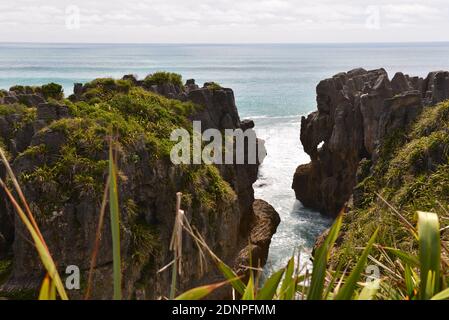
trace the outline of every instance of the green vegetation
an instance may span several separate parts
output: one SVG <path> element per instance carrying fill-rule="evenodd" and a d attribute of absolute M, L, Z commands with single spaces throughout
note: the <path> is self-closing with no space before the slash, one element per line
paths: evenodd
<path fill-rule="evenodd" d="M 56 292 L 58 293 L 60 298 L 64 300 L 68 299 L 65 289 L 55 263 L 50 252 L 43 236 L 30 209 L 30 207 L 16 178 L 2 149 L 0 149 L 0 156 L 3 166 L 5 167 L 8 178 L 12 181 L 13 188 L 19 196 L 20 201 L 17 201 L 10 189 L 0 177 L 0 186 L 2 187 L 14 208 L 20 220 L 26 228 L 33 242 L 37 252 L 44 267 L 47 272 L 46 278 L 48 282 L 48 284 L 56 299 Z"/>
<path fill-rule="evenodd" d="M 6 117 L 6 121 L 10 123 L 10 125 L 5 133 L 4 132 L 5 136 L 0 137 L 0 145 L 7 146 L 6 142 L 10 139 L 14 138 L 16 134 L 29 125 L 35 120 L 37 116 L 37 112 L 36 108 L 30 108 L 23 104 L 17 103 L 13 103 L 15 104 L 3 105 L 0 104 L 0 117 Z"/>
<path fill-rule="evenodd" d="M 63 90 L 61 85 L 54 83 L 50 83 L 40 86 L 27 86 L 17 85 L 10 88 L 9 90 L 17 93 L 18 94 L 35 94 L 42 95 L 46 99 L 50 99 L 61 100 L 64 96 Z"/>
<path fill-rule="evenodd" d="M 234 192 L 227 182 L 225 182 L 215 166 L 211 165 L 205 165 L 203 166 L 198 166 L 190 168 L 185 168 L 186 170 L 184 178 L 183 185 L 188 188 L 187 193 L 183 194 L 185 202 L 187 205 L 197 209 L 201 207 L 210 212 L 215 212 L 219 209 L 217 205 L 224 202 L 225 203 L 232 201 L 236 196 Z"/>
<path fill-rule="evenodd" d="M 12 159 L 22 168 L 18 177 L 19 185 L 36 195 L 29 204 L 33 218 L 43 224 L 47 223 L 56 212 L 64 212 L 66 204 L 92 204 L 100 210 L 100 200 L 104 192 L 106 181 L 114 171 L 116 184 L 108 194 L 115 204 L 107 209 L 111 212 L 111 225 L 114 236 L 115 261 L 122 260 L 114 266 L 115 298 L 120 298 L 120 275 L 125 269 L 140 270 L 142 281 L 154 277 L 145 273 L 154 272 L 154 261 L 161 247 L 158 227 L 146 221 L 144 215 L 148 210 L 147 203 L 137 204 L 128 188 L 133 187 L 128 181 L 133 184 L 149 174 L 156 174 L 163 182 L 166 192 L 182 191 L 193 213 L 193 220 L 198 219 L 197 210 L 216 215 L 235 201 L 234 191 L 222 177 L 216 167 L 203 165 L 177 167 L 173 173 L 167 172 L 171 165 L 169 157 L 171 148 L 176 143 L 169 140 L 171 132 L 181 127 L 192 130 L 189 117 L 203 108 L 192 103 L 169 99 L 136 86 L 129 80 L 106 79 L 95 79 L 83 87 L 88 89 L 79 101 L 66 99 L 58 102 L 68 106 L 70 117 L 52 121 L 36 133 L 33 139 L 39 143 L 31 145 Z M 20 115 L 9 138 L 14 139 L 16 132 L 36 119 L 36 109 L 20 104 L 0 106 L 0 115 Z M 50 84 L 41 88 L 15 87 L 18 92 L 37 90 L 52 100 L 61 98 L 62 89 L 56 85 Z M 53 299 L 57 276 L 52 274 L 43 281 L 40 298 Z M 168 78 L 171 82 L 178 83 L 182 80 L 174 74 L 157 74 L 151 76 L 151 81 L 161 81 Z M 120 259 L 119 233 L 125 233 L 129 255 Z M 114 156 L 116 163 L 123 171 L 112 168 L 109 150 L 111 138 L 114 142 Z M 43 251 L 43 262 L 50 263 L 48 252 Z M 5 150 L 7 145 L 2 138 L 0 147 Z M 39 231 L 32 225 L 30 231 L 39 235 Z M 13 186 L 9 178 L 4 188 Z M 130 170 L 137 176 L 126 177 Z M 64 297 L 64 293 L 58 290 L 59 297 Z M 147 173 L 155 169 L 158 173 Z"/>
<path fill-rule="evenodd" d="M 83 99 L 91 104 L 100 103 L 104 101 L 112 98 L 118 94 L 127 94 L 133 86 L 131 80 L 117 80 L 110 78 L 99 78 L 85 85 L 86 91 L 83 95 Z"/>
<path fill-rule="evenodd" d="M 178 87 L 183 87 L 182 76 L 178 74 L 174 73 L 164 72 L 157 72 L 153 74 L 148 76 L 144 79 L 144 84 L 147 86 L 168 84 L 172 84 Z"/>
<path fill-rule="evenodd" d="M 1 105 L 0 106 L 0 116 L 4 116 L 14 114 L 24 114 L 27 110 L 28 109 L 25 105 L 16 103 L 17 104 Z"/>
<path fill-rule="evenodd" d="M 374 248 L 377 237 L 377 229 L 372 236 L 360 254 L 356 258 L 356 263 L 350 271 L 346 271 L 348 265 L 340 264 L 334 269 L 328 266 L 329 260 L 342 225 L 342 216 L 337 218 L 326 239 L 315 253 L 312 274 L 303 271 L 298 264 L 299 259 L 291 258 L 286 267 L 274 273 L 259 287 L 253 270 L 249 270 L 249 279 L 247 285 L 227 266 L 211 253 L 210 249 L 201 240 L 196 240 L 198 244 L 204 246 L 204 251 L 209 252 L 227 281 L 190 290 L 178 296 L 177 300 L 197 300 L 205 297 L 216 289 L 228 284 L 240 295 L 242 300 L 364 300 L 382 299 L 403 300 L 443 300 L 449 298 L 449 290 L 447 286 L 449 278 L 442 264 L 443 256 L 440 245 L 440 226 L 438 217 L 435 213 L 418 212 L 417 234 L 410 229 L 409 237 L 417 237 L 419 244 L 417 256 L 392 248 L 377 246 L 383 248 L 384 261 L 372 260 L 377 266 L 396 278 L 396 282 L 390 283 L 388 277 L 374 277 L 364 272 L 368 259 Z M 388 258 L 387 250 L 392 255 L 393 259 Z M 184 229 L 189 230 L 188 222 L 184 223 L 188 226 Z M 192 234 L 195 240 L 198 235 Z"/>
<path fill-rule="evenodd" d="M 157 252 L 160 248 L 159 237 L 158 231 L 155 227 L 150 225 L 145 221 L 140 219 L 140 220 L 133 222 L 131 226 L 131 239 L 132 261 L 138 265 L 144 264 L 150 260 Z"/>
<path fill-rule="evenodd" d="M 116 167 L 116 161 L 114 154 L 113 142 L 111 142 L 109 148 L 109 159 L 108 163 L 109 171 L 109 203 L 111 223 L 111 227 L 113 250 L 113 268 L 114 290 L 114 300 L 122 300 L 122 267 L 120 239 L 120 214 L 118 190 L 118 183 L 117 179 L 118 171 Z"/>
<path fill-rule="evenodd" d="M 223 89 L 221 85 L 215 82 L 211 82 L 207 84 L 207 88 L 213 90 L 219 90 Z"/>
<path fill-rule="evenodd" d="M 8 259 L 2 259 L 4 260 L 0 260 L 0 285 L 4 282 L 9 275 L 12 269 L 12 260 Z"/>
<path fill-rule="evenodd" d="M 50 84 L 43 85 L 41 88 L 42 93 L 45 98 L 48 99 L 50 98 L 58 100 L 62 99 L 64 96 L 62 86 L 58 84 L 54 83 L 48 83 Z"/>
<path fill-rule="evenodd" d="M 357 254 L 355 248 L 364 245 L 368 240 L 368 236 L 379 226 L 379 242 L 387 246 L 403 250 L 413 254 L 418 251 L 418 242 L 414 239 L 409 237 L 408 226 L 403 223 L 404 219 L 413 223 L 416 219 L 415 212 L 419 210 L 435 212 L 442 218 L 443 227 L 448 224 L 449 210 L 449 142 L 449 102 L 445 102 L 433 107 L 427 107 L 408 133 L 400 132 L 391 133 L 382 148 L 379 159 L 376 164 L 356 188 L 360 201 L 355 200 L 355 205 L 345 217 L 343 228 L 344 232 L 344 243 L 337 252 L 333 260 L 334 265 L 341 259 L 346 262 L 352 261 Z M 379 250 L 375 250 L 373 256 L 380 259 L 382 255 Z M 448 232 L 442 232 L 443 240 L 448 240 Z"/>
<path fill-rule="evenodd" d="M 35 201 L 38 209 L 37 216 L 41 217 L 61 209 L 66 201 L 85 198 L 96 199 L 101 198 L 105 177 L 107 173 L 107 160 L 106 153 L 110 129 L 117 133 L 119 147 L 126 161 L 137 162 L 141 161 L 135 152 L 143 147 L 148 154 L 150 161 L 154 164 L 158 161 L 169 161 L 170 150 L 175 143 L 169 140 L 171 131 L 180 127 L 190 128 L 191 124 L 187 117 L 200 108 L 194 104 L 171 100 L 137 87 L 131 87 L 123 92 L 121 84 L 131 85 L 129 81 L 106 79 L 98 79 L 86 85 L 98 93 L 96 103 L 82 101 L 78 102 L 65 101 L 73 118 L 62 119 L 53 122 L 36 135 L 45 136 L 50 132 L 57 133 L 61 144 L 57 146 L 59 155 L 56 159 L 41 146 L 32 146 L 19 155 L 17 160 L 39 156 L 43 159 L 30 171 L 21 172 L 20 182 L 32 185 L 34 189 L 43 195 Z M 52 190 L 58 190 L 58 192 L 47 192 Z"/>

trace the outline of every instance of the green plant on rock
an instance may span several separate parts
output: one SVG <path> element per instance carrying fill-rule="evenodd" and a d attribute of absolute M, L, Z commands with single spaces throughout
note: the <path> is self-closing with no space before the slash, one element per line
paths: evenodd
<path fill-rule="evenodd" d="M 64 96 L 63 90 L 61 85 L 54 83 L 48 83 L 50 84 L 43 85 L 41 88 L 42 93 L 45 98 L 47 99 L 51 98 L 52 99 L 59 100 L 63 98 Z"/>
<path fill-rule="evenodd" d="M 165 72 L 160 72 L 162 71 L 154 73 L 148 76 L 144 79 L 144 84 L 148 86 L 156 85 L 171 84 L 172 84 L 178 87 L 182 87 L 183 86 L 182 77 L 181 75 L 175 73 Z"/>
<path fill-rule="evenodd" d="M 219 84 L 215 82 L 211 82 L 207 84 L 206 87 L 211 90 L 220 90 L 224 88 Z"/>

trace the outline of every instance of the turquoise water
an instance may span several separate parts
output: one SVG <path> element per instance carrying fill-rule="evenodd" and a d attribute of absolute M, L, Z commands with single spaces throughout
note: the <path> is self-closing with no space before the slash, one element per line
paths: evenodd
<path fill-rule="evenodd" d="M 423 76 L 433 70 L 449 69 L 449 43 L 434 44 L 401 44 L 281 45 L 126 45 L 36 44 L 0 44 L 0 88 L 7 88 L 16 84 L 36 85 L 54 81 L 62 84 L 66 93 L 71 94 L 74 82 L 83 82 L 99 77 L 120 77 L 125 74 L 135 74 L 142 77 L 159 69 L 181 73 L 185 79 L 194 78 L 200 83 L 213 81 L 234 89 L 241 118 L 254 118 L 259 136 L 265 139 L 269 155 L 261 167 L 259 181 L 255 183 L 256 195 L 272 204 L 281 215 L 282 222 L 273 240 L 267 269 L 276 268 L 284 264 L 296 248 L 301 252 L 301 261 L 306 262 L 316 235 L 329 225 L 330 221 L 316 213 L 305 209 L 297 202 L 290 187 L 295 169 L 301 163 L 309 161 L 299 142 L 300 116 L 315 110 L 315 87 L 319 80 L 339 72 L 362 66 L 367 69 L 383 67 L 392 75 L 397 71 Z"/>

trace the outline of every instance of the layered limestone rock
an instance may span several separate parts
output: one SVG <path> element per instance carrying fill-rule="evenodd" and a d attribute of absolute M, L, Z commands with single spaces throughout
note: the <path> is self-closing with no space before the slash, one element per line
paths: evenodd
<path fill-rule="evenodd" d="M 84 292 L 101 204 L 102 191 L 107 173 L 108 145 L 108 123 L 119 122 L 119 144 L 120 191 L 123 282 L 124 298 L 151 299 L 169 295 L 171 272 L 157 272 L 173 259 L 169 246 L 175 215 L 175 194 L 180 191 L 184 194 L 182 204 L 188 218 L 206 241 L 214 253 L 231 266 L 248 266 L 250 252 L 254 266 L 265 264 L 271 237 L 279 224 L 278 214 L 262 200 L 255 201 L 252 185 L 257 180 L 258 164 L 204 166 L 175 166 L 164 153 L 165 126 L 201 120 L 203 131 L 210 128 L 223 129 L 251 128 L 250 121 L 240 121 L 232 90 L 209 85 L 199 88 L 192 79 L 184 86 L 168 83 L 151 86 L 131 76 L 125 76 L 123 80 L 101 79 L 84 85 L 76 84 L 69 102 L 53 92 L 51 98 L 43 94 L 41 88 L 17 87 L 15 91 L 3 91 L 0 96 L 0 139 L 1 146 L 6 149 L 13 169 L 21 182 L 24 192 L 50 250 L 63 276 L 67 266 L 74 265 L 81 269 L 81 289 L 68 292 L 72 298 L 81 298 Z M 0 288 L 1 296 L 25 297 L 36 294 L 45 273 L 26 230 L 1 190 L 0 197 L 0 260 L 12 259 L 12 267 Z M 199 252 L 191 237 L 184 235 L 183 254 L 183 273 L 178 278 L 180 292 L 198 285 L 210 283 L 221 276 L 209 260 L 204 270 L 199 263 Z M 112 248 L 109 219 L 105 219 L 93 287 L 93 298 L 107 299 L 112 297 Z M 161 103 L 161 114 L 155 114 L 153 109 L 140 104 L 147 103 L 157 109 Z M 0 165 L 0 176 L 5 179 L 5 169 Z M 140 128 L 150 131 L 151 135 L 146 136 Z M 175 102 L 161 96 L 185 102 Z M 179 112 L 187 118 L 178 117 Z"/>
<path fill-rule="evenodd" d="M 338 214 L 352 195 L 356 180 L 357 170 L 362 159 L 376 160 L 379 147 L 389 135 L 403 130 L 409 126 L 426 106 L 440 102 L 449 98 L 449 73 L 444 71 L 432 72 L 424 79 L 398 73 L 390 80 L 386 71 L 382 69 L 367 71 L 363 69 L 356 69 L 345 73 L 341 73 L 320 82 L 317 87 L 317 111 L 301 119 L 301 139 L 305 152 L 311 156 L 310 164 L 299 166 L 294 176 L 293 188 L 297 198 L 306 206 L 332 216 Z"/>

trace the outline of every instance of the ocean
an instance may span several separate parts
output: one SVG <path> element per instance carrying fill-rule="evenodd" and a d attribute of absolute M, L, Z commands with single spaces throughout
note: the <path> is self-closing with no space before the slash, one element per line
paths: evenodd
<path fill-rule="evenodd" d="M 303 266 L 310 266 L 309 260 L 315 237 L 331 224 L 331 220 L 305 208 L 296 199 L 290 185 L 297 165 L 310 161 L 299 142 L 300 118 L 316 109 L 315 88 L 320 80 L 340 72 L 359 67 L 370 69 L 384 67 L 392 77 L 397 70 L 412 75 L 426 76 L 429 71 L 440 70 L 449 70 L 449 43 L 404 43 L 399 44 L 260 44 L 256 45 L 120 44 L 0 44 L 0 88 L 6 89 L 15 84 L 37 85 L 53 82 L 62 84 L 67 95 L 72 92 L 74 82 L 85 82 L 98 77 L 120 77 L 126 74 L 135 74 L 141 77 L 160 70 L 181 73 L 185 79 L 195 78 L 198 84 L 212 80 L 224 86 L 234 89 L 237 105 L 242 119 L 254 119 L 259 137 L 266 140 L 268 155 L 261 167 L 259 179 L 255 184 L 256 197 L 266 200 L 280 213 L 282 221 L 273 239 L 266 268 L 267 272 L 283 266 L 294 253 L 300 254 Z"/>

